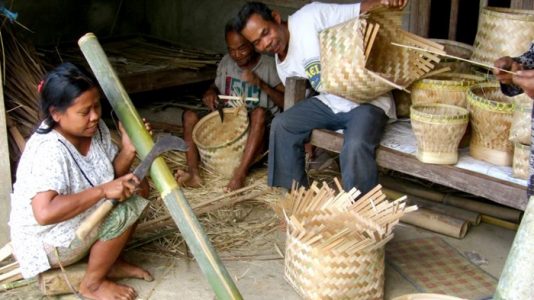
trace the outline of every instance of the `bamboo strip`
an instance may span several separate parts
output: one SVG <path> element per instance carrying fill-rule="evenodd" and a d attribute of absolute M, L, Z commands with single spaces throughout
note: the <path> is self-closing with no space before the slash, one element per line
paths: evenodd
<path fill-rule="evenodd" d="M 417 226 L 429 230 L 459 239 L 462 239 L 466 234 L 469 226 L 469 222 L 456 218 L 437 213 L 424 208 L 421 208 L 416 211 L 406 214 L 401 218 L 401 222 Z"/>

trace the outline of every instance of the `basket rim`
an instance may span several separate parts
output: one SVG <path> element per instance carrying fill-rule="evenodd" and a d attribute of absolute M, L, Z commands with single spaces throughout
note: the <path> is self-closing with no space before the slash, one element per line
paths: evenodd
<path fill-rule="evenodd" d="M 519 9 L 515 9 L 502 7 L 487 6 L 482 9 L 481 14 L 486 14 L 489 16 L 522 21 L 534 21 L 534 10 Z"/>
<path fill-rule="evenodd" d="M 426 104 L 415 104 L 410 107 L 410 118 L 419 121 L 445 123 L 467 123 L 469 120 L 469 111 L 462 107 L 454 105 L 438 103 L 430 103 Z M 453 109 L 461 112 L 461 114 L 451 116 L 447 115 L 436 115 L 416 110 L 420 107 L 441 107 Z"/>
<path fill-rule="evenodd" d="M 201 119 L 194 127 L 192 134 L 193 141 L 198 148 L 208 149 L 213 150 L 222 148 L 226 147 L 242 137 L 242 136 L 248 132 L 249 125 L 248 116 L 247 119 L 247 125 L 243 131 L 233 140 L 214 146 L 207 146 L 203 143 L 199 141 L 196 136 L 196 132 L 200 127 L 200 125 L 206 123 L 214 117 L 219 117 L 218 111 L 213 111 Z M 223 108 L 224 113 L 228 112 L 232 112 L 236 110 L 242 108 Z"/>
<path fill-rule="evenodd" d="M 501 113 L 513 113 L 514 107 L 513 101 L 506 103 L 489 99 L 478 95 L 473 92 L 474 89 L 485 88 L 495 88 L 500 90 L 500 86 L 498 82 L 492 81 L 488 82 L 484 82 L 475 84 L 468 88 L 467 93 L 467 100 L 468 104 L 482 108 L 488 109 L 488 110 Z"/>
<path fill-rule="evenodd" d="M 413 87 L 416 88 L 432 87 L 439 86 L 439 87 L 446 86 L 452 86 L 466 88 L 476 83 L 487 81 L 487 79 L 481 76 L 473 74 L 463 73 L 443 73 L 416 81 Z M 450 77 L 450 79 L 439 79 L 436 77 Z"/>

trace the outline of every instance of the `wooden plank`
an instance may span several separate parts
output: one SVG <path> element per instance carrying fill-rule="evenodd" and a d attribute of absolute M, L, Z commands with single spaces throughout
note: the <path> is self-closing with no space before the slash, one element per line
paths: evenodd
<path fill-rule="evenodd" d="M 306 92 L 306 88 L 307 80 L 301 77 L 288 77 L 286 80 L 284 96 L 284 110 L 286 110 L 293 106 L 297 101 L 304 99 Z"/>
<path fill-rule="evenodd" d="M 415 0 L 410 2 L 410 23 L 409 27 L 411 32 L 424 37 L 428 37 L 430 18 L 431 0 Z"/>
<path fill-rule="evenodd" d="M 526 9 L 533 10 L 534 8 L 534 0 L 511 0 L 511 2 L 510 7 L 516 9 Z"/>
<path fill-rule="evenodd" d="M 9 157 L 9 153 L 7 129 L 7 123 L 4 99 L 2 71 L 0 67 L 0 183 L 0 244 L 6 244 L 9 240 L 9 234 L 8 221 L 10 209 L 10 197 L 12 181 L 11 180 L 11 169 Z"/>
<path fill-rule="evenodd" d="M 458 19 L 459 4 L 459 0 L 451 0 L 451 6 L 449 22 L 449 26 L 448 39 L 451 40 L 456 40 L 457 27 Z"/>
<path fill-rule="evenodd" d="M 415 156 L 380 146 L 377 152 L 377 162 L 379 166 L 421 178 L 491 200 L 498 203 L 521 210 L 525 209 L 527 201 L 526 192 L 526 188 L 520 185 L 495 178 L 482 174 L 448 165 L 425 164 L 416 159 Z M 326 130 L 319 130 L 317 129 L 312 132 L 311 143 L 316 146 L 331 151 L 339 153 L 343 143 L 343 135 Z"/>
<path fill-rule="evenodd" d="M 204 68 L 198 71 L 192 70 L 175 69 L 160 71 L 149 72 L 127 75 L 121 75 L 120 79 L 128 93 L 134 93 L 155 90 L 165 88 L 214 80 L 216 73 L 216 68 Z"/>

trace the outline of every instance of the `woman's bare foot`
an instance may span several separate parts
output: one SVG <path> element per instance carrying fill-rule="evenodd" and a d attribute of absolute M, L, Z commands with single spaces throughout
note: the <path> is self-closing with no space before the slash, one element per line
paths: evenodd
<path fill-rule="evenodd" d="M 104 300 L 121 299 L 132 300 L 136 299 L 137 295 L 136 291 L 132 287 L 116 283 L 108 280 L 104 280 L 100 282 L 87 283 L 85 280 L 81 282 L 80 287 L 79 293 L 85 298 L 89 299 Z"/>
<path fill-rule="evenodd" d="M 175 177 L 177 181 L 181 186 L 197 188 L 197 187 L 201 187 L 203 183 L 202 180 L 198 174 L 194 173 L 189 173 L 182 170 L 177 170 Z"/>
<path fill-rule="evenodd" d="M 133 278 L 142 279 L 149 282 L 155 280 L 150 273 L 144 269 L 135 265 L 129 263 L 120 258 L 119 258 L 111 268 L 107 276 L 112 279 Z"/>
<path fill-rule="evenodd" d="M 232 178 L 224 189 L 225 192 L 229 192 L 242 188 L 245 184 L 246 175 L 236 172 Z"/>

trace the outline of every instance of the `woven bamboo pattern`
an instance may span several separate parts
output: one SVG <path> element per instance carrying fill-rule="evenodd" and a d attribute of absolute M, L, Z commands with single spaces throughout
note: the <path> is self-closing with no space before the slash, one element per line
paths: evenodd
<path fill-rule="evenodd" d="M 494 61 L 499 58 L 505 56 L 517 57 L 527 51 L 531 41 L 534 40 L 534 10 L 523 10 L 506 8 L 490 7 L 486 7 L 481 10 L 479 17 L 478 28 L 474 44 L 474 50 L 471 59 L 483 63 L 493 65 Z"/>
<path fill-rule="evenodd" d="M 514 143 L 513 169 L 512 174 L 515 178 L 528 179 L 529 173 L 529 163 L 530 149 L 530 145 L 525 145 L 518 143 Z"/>
<path fill-rule="evenodd" d="M 202 161 L 206 168 L 227 177 L 231 177 L 235 168 L 240 164 L 242 155 L 245 147 L 248 136 L 248 128 L 249 122 L 246 108 L 242 106 L 235 108 L 224 108 L 224 122 L 221 123 L 219 115 L 217 111 L 210 113 L 199 121 L 193 130 L 193 140 L 197 147 Z"/>
<path fill-rule="evenodd" d="M 484 77 L 469 74 L 455 73 L 445 73 L 416 81 L 412 86 L 411 101 L 413 105 L 437 103 L 454 105 L 466 108 L 467 106 L 466 93 L 468 88 L 475 83 L 486 81 Z"/>
<path fill-rule="evenodd" d="M 394 46 L 391 42 L 399 43 L 442 52 L 443 46 L 402 30 L 399 25 L 397 15 L 392 16 L 385 12 L 378 14 L 371 14 L 368 18 L 360 17 L 327 29 L 320 33 L 321 57 L 321 85 L 318 90 L 338 95 L 358 103 L 362 103 L 371 101 L 395 88 L 405 88 L 413 82 L 432 70 L 439 61 L 439 57 L 432 54 Z"/>
<path fill-rule="evenodd" d="M 324 182 L 320 188 L 315 181 L 309 189 L 294 187 L 279 204 L 287 223 L 287 236 L 285 256 L 285 277 L 304 299 L 383 299 L 384 275 L 384 246 L 393 236 L 392 230 L 404 213 L 418 209 L 414 206 L 406 207 L 406 196 L 390 202 L 388 202 L 379 185 L 354 203 L 354 199 L 361 194 L 355 189 L 345 193 L 336 178 L 339 192 L 334 191 Z"/>
<path fill-rule="evenodd" d="M 470 59 L 472 55 L 473 51 L 473 46 L 463 43 L 451 40 L 441 39 L 429 39 L 432 41 L 440 44 L 444 46 L 444 49 L 447 54 L 459 57 L 466 59 Z M 438 69 L 449 67 L 451 72 L 462 73 L 470 73 L 471 67 L 472 65 L 467 62 L 462 61 L 443 57 L 440 62 L 435 68 Z"/>
<path fill-rule="evenodd" d="M 513 97 L 514 101 L 514 109 L 511 127 L 510 132 L 510 141 L 520 143 L 526 145 L 531 145 L 531 132 L 533 101 L 526 94 L 522 94 L 517 96 Z"/>
<path fill-rule="evenodd" d="M 470 120 L 472 128 L 472 135 L 470 143 L 470 154 L 475 158 L 499 165 L 512 166 L 513 150 L 513 145 L 508 139 L 510 131 L 513 113 L 513 98 L 503 95 L 497 82 L 491 82 L 473 85 L 468 91 L 467 97 L 468 103 L 468 109 L 470 113 Z"/>
<path fill-rule="evenodd" d="M 417 142 L 417 150 L 416 157 L 421 161 L 425 163 L 442 164 L 455 164 L 458 160 L 458 146 L 466 130 L 469 120 L 469 114 L 467 109 L 457 106 L 442 104 L 423 104 L 417 105 L 413 104 L 411 108 L 411 123 Z"/>

